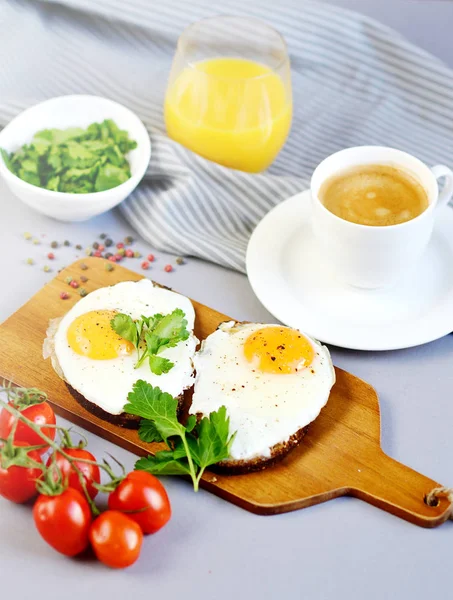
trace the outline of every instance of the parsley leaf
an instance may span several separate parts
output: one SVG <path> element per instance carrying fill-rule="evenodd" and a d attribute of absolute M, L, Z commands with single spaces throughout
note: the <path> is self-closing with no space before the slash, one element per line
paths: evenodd
<path fill-rule="evenodd" d="M 195 427 L 195 435 L 190 436 L 188 440 L 193 459 L 202 471 L 210 465 L 219 462 L 228 458 L 231 446 L 234 436 L 229 437 L 229 419 L 226 414 L 226 407 L 223 406 L 216 412 L 211 413 L 209 417 L 204 417 Z"/>
<path fill-rule="evenodd" d="M 168 359 L 163 357 L 156 356 L 155 354 L 149 354 L 149 365 L 152 372 L 157 375 L 160 375 L 164 373 L 168 373 L 175 364 Z"/>
<path fill-rule="evenodd" d="M 152 420 L 142 419 L 140 423 L 139 430 L 139 436 L 142 441 L 149 443 L 158 442 L 162 442 L 163 439 L 157 428 L 155 424 Z"/>
<path fill-rule="evenodd" d="M 156 356 L 167 349 L 175 346 L 179 343 L 188 339 L 190 334 L 188 330 L 184 312 L 180 309 L 175 309 L 172 313 L 165 315 L 159 314 L 149 317 L 142 316 L 135 321 L 127 315 L 121 314 L 116 315 L 111 321 L 111 327 L 120 336 L 133 343 L 138 352 L 138 358 L 135 368 L 140 367 L 147 358 L 151 371 L 157 375 L 169 372 L 174 365 L 168 358 Z"/>
<path fill-rule="evenodd" d="M 146 458 L 142 458 L 137 461 L 134 468 L 138 470 L 143 470 L 155 475 L 191 475 L 190 467 L 189 467 L 188 462 L 183 460 L 174 458 L 174 453 L 170 451 L 160 451 L 154 456 L 150 456 Z"/>
<path fill-rule="evenodd" d="M 111 321 L 111 326 L 114 331 L 120 336 L 133 344 L 135 348 L 137 348 L 140 335 L 133 319 L 128 315 L 122 313 L 118 313 Z"/>
<path fill-rule="evenodd" d="M 190 475 L 193 481 L 194 491 L 198 490 L 200 480 L 206 467 L 228 458 L 235 435 L 229 435 L 229 420 L 225 406 L 205 417 L 198 424 L 195 415 L 190 416 L 185 427 L 177 420 L 177 399 L 144 381 L 139 379 L 134 385 L 124 409 L 127 413 L 142 417 L 139 432 L 140 439 L 146 442 L 164 441 L 169 448 L 154 455 L 137 461 L 135 468 L 155 474 L 180 475 Z"/>
<path fill-rule="evenodd" d="M 124 406 L 124 411 L 130 414 L 144 418 L 153 421 L 157 430 L 165 442 L 172 436 L 180 436 L 185 434 L 185 428 L 177 421 L 177 412 L 178 400 L 174 398 L 169 394 L 161 391 L 160 388 L 152 386 L 143 380 L 138 380 L 134 385 L 132 390 L 128 395 L 128 403 Z"/>

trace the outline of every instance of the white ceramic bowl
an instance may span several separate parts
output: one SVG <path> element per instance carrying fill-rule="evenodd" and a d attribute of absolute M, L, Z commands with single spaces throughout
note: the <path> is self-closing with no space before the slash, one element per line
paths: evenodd
<path fill-rule="evenodd" d="M 93 122 L 100 122 L 106 119 L 113 119 L 120 129 L 128 130 L 130 138 L 137 142 L 137 148 L 127 154 L 131 170 L 131 178 L 115 188 L 99 192 L 83 194 L 65 193 L 43 189 L 23 181 L 9 170 L 0 155 L 0 172 L 9 188 L 19 199 L 32 208 L 50 217 L 63 221 L 83 221 L 107 211 L 122 202 L 136 187 L 146 172 L 151 157 L 151 142 L 145 127 L 139 118 L 127 108 L 106 98 L 87 95 L 69 95 L 50 99 L 25 110 L 12 120 L 0 133 L 0 147 L 10 152 L 15 151 L 25 143 L 29 143 L 36 132 L 48 128 L 86 127 Z"/>

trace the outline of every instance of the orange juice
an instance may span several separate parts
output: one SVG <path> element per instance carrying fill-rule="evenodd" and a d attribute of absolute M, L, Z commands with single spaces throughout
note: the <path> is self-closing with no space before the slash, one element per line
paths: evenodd
<path fill-rule="evenodd" d="M 168 134 L 173 139 L 206 158 L 231 168 L 252 172 L 262 171 L 270 165 L 284 144 L 290 128 L 292 113 L 291 90 L 274 71 L 261 63 L 237 58 L 216 58 L 195 63 L 181 71 L 168 87 L 165 104 L 165 118 Z"/>

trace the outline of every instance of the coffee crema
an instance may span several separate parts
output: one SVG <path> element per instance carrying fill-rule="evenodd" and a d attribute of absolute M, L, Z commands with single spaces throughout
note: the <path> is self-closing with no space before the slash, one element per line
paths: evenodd
<path fill-rule="evenodd" d="M 402 169 L 386 165 L 360 165 L 341 172 L 327 179 L 322 185 L 318 194 L 321 201 L 328 210 L 337 216 L 353 223 L 371 226 L 388 226 L 403 223 L 413 219 L 425 211 L 429 204 L 427 192 L 417 179 Z"/>

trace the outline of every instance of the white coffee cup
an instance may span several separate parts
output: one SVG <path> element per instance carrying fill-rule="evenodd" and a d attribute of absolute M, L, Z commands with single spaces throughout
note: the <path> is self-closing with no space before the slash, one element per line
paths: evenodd
<path fill-rule="evenodd" d="M 381 288 L 396 282 L 415 268 L 431 237 L 435 218 L 440 218 L 439 209 L 447 204 L 453 195 L 453 173 L 448 167 L 441 165 L 430 168 L 421 161 L 408 153 L 387 147 L 371 146 L 347 148 L 330 156 L 320 163 L 314 172 L 311 181 L 312 209 L 312 226 L 320 250 L 338 278 L 351 285 L 363 288 Z M 416 218 L 400 224 L 388 226 L 370 226 L 357 224 L 344 220 L 330 212 L 321 202 L 319 196 L 320 187 L 327 179 L 348 169 L 363 164 L 387 165 L 401 169 L 416 178 L 427 192 L 429 204 L 428 208 Z M 445 176 L 445 184 L 440 194 L 437 180 Z"/>

